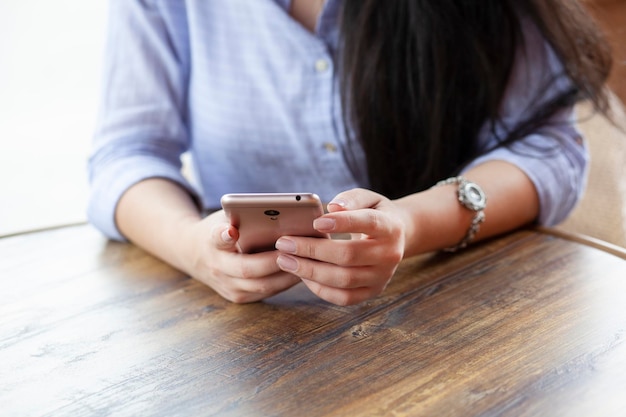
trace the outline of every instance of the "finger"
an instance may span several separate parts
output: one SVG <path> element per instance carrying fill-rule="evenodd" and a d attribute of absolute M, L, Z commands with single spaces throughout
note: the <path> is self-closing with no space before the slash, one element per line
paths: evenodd
<path fill-rule="evenodd" d="M 327 214 L 315 220 L 313 224 L 314 228 L 323 233 L 361 233 L 373 238 L 386 238 L 399 236 L 397 220 L 391 219 L 387 214 L 382 211 L 373 209 L 360 209 L 360 210 L 337 212 Z"/>
<path fill-rule="evenodd" d="M 387 199 L 385 197 L 372 191 L 360 188 L 355 188 L 338 194 L 329 202 L 327 207 L 329 212 L 335 212 L 349 210 L 353 210 L 365 208 L 372 208 L 376 206 Z"/>
<path fill-rule="evenodd" d="M 373 239 L 337 240 L 307 238 L 303 237 L 282 237 L 276 242 L 276 247 L 281 253 L 294 255 L 301 258 L 307 258 L 344 267 L 368 266 L 400 263 L 403 255 L 399 249 L 399 245 L 385 244 Z"/>
<path fill-rule="evenodd" d="M 217 249 L 221 250 L 225 250 L 232 251 L 236 250 L 236 245 L 239 235 L 237 228 L 231 225 L 227 224 L 220 223 L 212 228 L 211 235 L 211 241 Z"/>
<path fill-rule="evenodd" d="M 230 254 L 226 252 L 224 257 L 240 258 L 245 262 L 244 271 L 240 273 L 218 266 L 213 262 L 206 275 L 194 277 L 215 290 L 223 297 L 233 302 L 239 303 L 256 301 L 286 289 L 299 282 L 299 278 L 292 274 L 281 271 L 275 262 L 276 253 L 261 254 L 268 258 L 262 262 L 262 266 L 268 265 L 265 269 L 269 273 L 264 273 L 264 269 L 254 264 L 260 257 L 253 255 L 244 255 L 236 253 Z M 251 257 L 255 259 L 242 259 Z"/>
<path fill-rule="evenodd" d="M 342 306 L 354 305 L 379 295 L 382 291 L 382 289 L 376 288 L 370 288 L 366 287 L 353 289 L 345 289 L 326 286 L 314 281 L 302 280 L 303 283 L 315 294 L 322 299 L 331 303 Z"/>
<path fill-rule="evenodd" d="M 236 250 L 236 243 L 239 237 L 239 233 L 236 227 L 232 226 L 222 210 L 213 213 L 206 217 L 202 222 L 205 226 L 204 231 L 207 235 L 211 246 L 220 250 Z"/>
<path fill-rule="evenodd" d="M 326 286 L 331 286 L 337 288 L 352 289 L 369 286 L 377 285 L 381 278 L 381 274 L 379 268 L 367 267 L 342 267 L 328 263 L 315 261 L 290 255 L 280 254 L 276 261 L 278 265 L 283 271 L 291 273 L 303 279 L 314 281 Z"/>
<path fill-rule="evenodd" d="M 242 297 L 245 301 L 250 299 L 255 301 L 269 297 L 284 291 L 301 282 L 299 278 L 292 274 L 281 271 L 272 275 L 256 279 L 249 279 L 235 278 L 230 282 L 231 292 L 230 297 L 235 298 L 234 302 L 242 302 L 236 298 Z"/>
<path fill-rule="evenodd" d="M 237 278 L 254 280 L 269 276 L 280 271 L 276 263 L 277 251 L 270 251 L 252 254 L 244 254 L 236 252 L 226 253 L 220 258 L 219 262 L 214 265 L 210 265 L 216 272 L 220 272 L 222 277 L 232 279 Z"/>

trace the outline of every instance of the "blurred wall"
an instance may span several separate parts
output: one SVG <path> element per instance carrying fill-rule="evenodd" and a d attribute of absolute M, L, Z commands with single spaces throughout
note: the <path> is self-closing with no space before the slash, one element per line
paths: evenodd
<path fill-rule="evenodd" d="M 87 190 L 86 161 L 97 109 L 97 101 L 107 8 L 107 0 L 0 0 L 0 235 L 84 220 Z"/>
<path fill-rule="evenodd" d="M 609 85 L 623 103 L 626 103 L 626 0 L 584 0 L 585 5 L 595 19 L 606 36 L 612 47 L 614 63 L 609 81 Z"/>

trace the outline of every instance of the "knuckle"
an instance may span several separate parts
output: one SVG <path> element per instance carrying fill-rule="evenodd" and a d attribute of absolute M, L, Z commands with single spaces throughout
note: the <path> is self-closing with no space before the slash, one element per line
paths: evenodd
<path fill-rule="evenodd" d="M 238 304 L 243 304 L 247 303 L 251 301 L 249 295 L 243 292 L 239 291 L 238 291 L 229 290 L 222 294 L 221 294 L 224 298 L 233 303 Z"/>
<path fill-rule="evenodd" d="M 384 242 L 380 242 L 372 247 L 372 253 L 371 251 L 372 258 L 378 259 L 377 264 L 382 265 L 390 265 L 388 264 L 397 265 L 402 261 L 404 257 L 404 246 L 400 240 L 395 240 L 391 241 Z"/>
<path fill-rule="evenodd" d="M 307 257 L 311 259 L 317 259 L 316 256 L 317 252 L 316 245 L 314 244 L 305 244 L 307 245 L 302 245 L 306 248 L 305 253 L 306 251 L 306 257 Z"/>
<path fill-rule="evenodd" d="M 338 264 L 342 266 L 346 266 L 353 265 L 357 259 L 358 253 L 354 248 L 355 247 L 345 246 L 338 254 Z"/>
<path fill-rule="evenodd" d="M 236 304 L 244 304 L 245 302 L 245 298 L 243 295 L 239 294 L 235 294 L 230 297 L 230 301 Z"/>
<path fill-rule="evenodd" d="M 340 289 L 349 288 L 349 285 L 351 280 L 346 274 L 340 273 L 336 273 L 323 284 L 327 285 L 331 286 L 331 287 L 339 290 Z"/>
<path fill-rule="evenodd" d="M 357 304 L 364 300 L 363 299 L 363 298 L 357 295 L 356 293 L 348 291 L 342 291 L 339 295 L 337 300 L 337 304 L 341 306 L 348 306 Z"/>
<path fill-rule="evenodd" d="M 311 262 L 305 260 L 301 260 L 299 263 L 299 267 L 296 273 L 297 276 L 305 278 L 314 278 L 315 272 L 315 268 L 312 267 Z"/>
<path fill-rule="evenodd" d="M 389 222 L 383 218 L 384 215 L 378 210 L 371 209 L 373 210 L 368 210 L 367 215 L 367 219 L 368 227 L 372 230 L 379 231 L 383 231 L 388 234 L 389 230 Z"/>
<path fill-rule="evenodd" d="M 222 271 L 218 266 L 214 265 L 205 265 L 204 267 L 208 273 L 210 277 L 218 278 L 223 275 Z"/>
<path fill-rule="evenodd" d="M 240 262 L 239 269 L 239 274 L 241 278 L 246 279 L 251 279 L 255 277 L 255 270 L 250 263 L 244 262 Z"/>
<path fill-rule="evenodd" d="M 385 259 L 386 263 L 393 264 L 395 265 L 400 263 L 402 261 L 403 257 L 403 251 L 401 251 L 399 247 L 394 247 L 389 250 L 385 251 Z"/>
<path fill-rule="evenodd" d="M 353 303 L 349 292 L 342 290 L 335 290 L 331 292 L 330 289 L 322 288 L 319 295 L 321 299 L 322 298 L 339 306 L 347 306 Z"/>
<path fill-rule="evenodd" d="M 378 211 L 376 210 L 368 210 L 368 222 L 374 229 L 378 229 L 380 222 L 380 216 Z"/>
<path fill-rule="evenodd" d="M 337 288 L 352 288 L 356 286 L 358 282 L 358 276 L 354 275 L 352 271 L 348 270 L 343 270 L 335 277 L 336 283 Z"/>
<path fill-rule="evenodd" d="M 256 293 L 262 295 L 267 294 L 271 292 L 270 286 L 266 283 L 265 282 L 261 282 L 256 284 L 254 290 L 252 291 Z"/>
<path fill-rule="evenodd" d="M 254 292 L 262 296 L 265 296 L 270 295 L 276 292 L 276 288 L 275 287 L 271 282 L 266 282 L 268 281 L 264 280 L 256 284 L 254 291 Z"/>
<path fill-rule="evenodd" d="M 348 306 L 353 304 L 350 299 L 347 295 L 343 295 L 336 297 L 336 299 L 334 301 L 335 304 L 341 306 Z"/>

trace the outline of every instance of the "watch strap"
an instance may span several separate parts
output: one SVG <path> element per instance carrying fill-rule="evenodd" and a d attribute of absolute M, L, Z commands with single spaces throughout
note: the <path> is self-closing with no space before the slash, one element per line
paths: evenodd
<path fill-rule="evenodd" d="M 442 249 L 446 252 L 455 252 L 468 246 L 474 239 L 480 229 L 480 225 L 485 221 L 485 216 L 484 209 L 486 206 L 486 199 L 482 190 L 478 185 L 469 181 L 462 176 L 456 176 L 437 182 L 434 187 L 453 184 L 458 184 L 457 193 L 457 197 L 461 205 L 467 209 L 475 212 L 470 225 L 463 239 L 455 246 Z M 470 185 L 476 189 L 481 195 L 483 200 L 481 205 L 477 206 L 466 201 L 467 196 L 463 195 L 467 185 Z"/>

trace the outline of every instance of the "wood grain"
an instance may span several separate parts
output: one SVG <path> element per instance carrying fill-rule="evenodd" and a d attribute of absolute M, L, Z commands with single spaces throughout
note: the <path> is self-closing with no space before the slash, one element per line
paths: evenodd
<path fill-rule="evenodd" d="M 0 239 L 0 412 L 3 416 L 95 416 L 105 415 L 336 416 L 379 415 L 410 416 L 561 416 L 626 415 L 626 362 L 626 261 L 597 249 L 534 231 L 523 231 L 482 244 L 457 255 L 431 255 L 405 260 L 383 296 L 358 306 L 336 307 L 315 298 L 302 285 L 262 303 L 239 305 L 227 303 L 208 288 L 174 270 L 131 245 L 108 242 L 88 225 Z"/>

